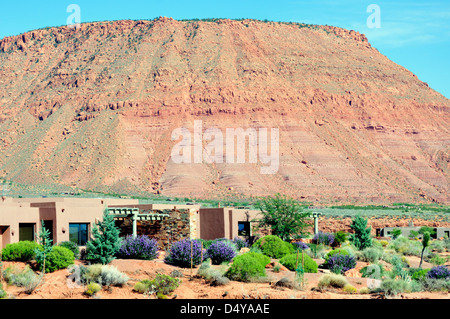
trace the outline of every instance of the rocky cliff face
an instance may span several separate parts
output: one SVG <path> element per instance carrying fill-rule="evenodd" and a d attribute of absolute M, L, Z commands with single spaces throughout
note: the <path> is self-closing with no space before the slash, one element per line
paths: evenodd
<path fill-rule="evenodd" d="M 300 199 L 325 202 L 368 202 L 431 201 L 449 203 L 449 170 L 450 148 L 449 121 L 450 101 L 429 87 L 408 70 L 392 62 L 370 45 L 363 34 L 338 28 L 289 23 L 267 23 L 253 20 L 177 21 L 167 17 L 150 21 L 119 21 L 82 24 L 79 29 L 63 27 L 38 30 L 0 40 L 0 171 L 3 178 L 19 183 L 34 185 L 62 185 L 107 192 L 146 192 L 177 196 L 211 198 L 257 196 L 281 192 Z M 201 120 L 203 131 L 214 127 L 225 133 L 227 128 L 279 128 L 279 167 L 275 174 L 261 174 L 262 162 L 237 164 L 206 162 L 177 165 L 171 158 L 171 151 L 178 141 L 171 138 L 174 129 L 184 127 L 193 132 L 195 120 Z"/>

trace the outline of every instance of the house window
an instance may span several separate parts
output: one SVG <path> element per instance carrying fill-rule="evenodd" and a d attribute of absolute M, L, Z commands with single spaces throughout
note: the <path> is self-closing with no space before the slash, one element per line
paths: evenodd
<path fill-rule="evenodd" d="M 31 223 L 20 223 L 19 226 L 19 241 L 34 241 L 35 239 L 35 224 Z"/>
<path fill-rule="evenodd" d="M 84 223 L 72 223 L 70 224 L 69 225 L 69 240 L 75 243 L 80 246 L 85 246 L 87 241 L 88 241 L 88 225 L 90 224 Z"/>
<path fill-rule="evenodd" d="M 250 222 L 245 221 L 241 221 L 239 222 L 238 223 L 238 235 L 241 236 L 250 236 Z"/>

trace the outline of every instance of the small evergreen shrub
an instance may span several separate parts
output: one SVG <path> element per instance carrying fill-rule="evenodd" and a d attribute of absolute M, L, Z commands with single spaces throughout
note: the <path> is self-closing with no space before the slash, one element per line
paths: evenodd
<path fill-rule="evenodd" d="M 316 262 L 309 256 L 305 254 L 304 255 L 304 260 L 302 260 L 302 254 L 299 254 L 298 259 L 298 264 L 301 268 L 303 262 L 304 266 L 304 272 L 309 273 L 317 273 L 318 271 L 318 266 Z M 292 271 L 296 271 L 297 255 L 298 254 L 295 253 L 287 255 L 280 259 L 280 264 L 281 264 L 287 268 Z"/>
<path fill-rule="evenodd" d="M 192 246 L 192 262 L 193 266 L 199 265 L 202 261 L 201 258 L 202 256 L 201 245 L 200 241 L 196 240 L 184 239 L 174 243 L 171 247 L 170 251 L 166 256 L 164 260 L 166 263 L 181 267 L 188 268 L 191 266 L 191 244 Z"/>
<path fill-rule="evenodd" d="M 252 247 L 260 248 L 262 250 L 263 254 L 269 257 L 279 259 L 290 253 L 294 251 L 293 245 L 284 241 L 279 237 L 274 235 L 268 235 L 259 239 L 254 243 Z"/>
<path fill-rule="evenodd" d="M 370 234 L 371 232 L 371 227 L 367 227 L 367 219 L 365 219 L 358 215 L 352 220 L 352 224 L 349 226 L 354 230 L 354 234 L 351 235 L 351 240 L 352 242 L 358 250 L 362 250 L 368 247 L 372 247 L 372 238 Z"/>
<path fill-rule="evenodd" d="M 327 246 L 331 246 L 333 243 L 335 239 L 334 234 L 332 233 L 325 233 L 320 231 L 316 234 L 315 234 L 312 240 L 313 243 L 316 244 L 322 244 Z"/>
<path fill-rule="evenodd" d="M 208 248 L 206 252 L 205 257 L 211 259 L 212 264 L 218 265 L 224 262 L 230 262 L 236 256 L 238 251 L 236 245 L 232 241 L 228 240 L 219 240 L 213 242 Z"/>
<path fill-rule="evenodd" d="M 17 261 L 26 262 L 34 259 L 35 255 L 35 251 L 39 246 L 39 244 L 33 241 L 20 241 L 20 242 L 8 244 L 5 247 L 1 252 L 2 254 L 2 260 L 7 261 Z"/>
<path fill-rule="evenodd" d="M 51 250 L 46 257 L 45 262 L 45 272 L 53 272 L 57 270 L 66 268 L 70 265 L 74 264 L 74 255 L 72 251 L 64 247 L 58 246 L 53 246 Z M 43 260 L 39 260 L 37 263 L 39 269 L 43 269 Z"/>
<path fill-rule="evenodd" d="M 427 274 L 427 278 L 432 279 L 450 279 L 450 270 L 445 266 L 435 266 L 429 270 Z"/>
<path fill-rule="evenodd" d="M 348 280 L 342 275 L 336 274 L 324 274 L 326 275 L 322 275 L 319 279 L 318 286 L 320 289 L 332 287 L 335 288 L 343 288 L 344 286 L 348 284 Z"/>
<path fill-rule="evenodd" d="M 225 274 L 226 277 L 232 280 L 248 282 L 255 278 L 262 277 L 266 277 L 265 266 L 271 261 L 268 257 L 258 253 L 249 252 L 235 257 L 232 264 Z M 268 262 L 265 258 L 269 259 Z"/>
<path fill-rule="evenodd" d="M 79 259 L 80 257 L 80 251 L 78 246 L 76 243 L 69 241 L 64 241 L 60 243 L 59 242 L 58 246 L 66 248 L 72 251 L 75 259 Z"/>
<path fill-rule="evenodd" d="M 335 233 L 334 234 L 334 239 L 332 245 L 332 246 L 336 247 L 340 247 L 343 243 L 347 241 L 348 237 L 347 233 L 346 233 L 343 231 L 339 231 Z"/>
<path fill-rule="evenodd" d="M 101 290 L 101 286 L 97 283 L 89 283 L 85 292 L 87 295 L 92 296 L 94 295 Z"/>
<path fill-rule="evenodd" d="M 340 254 L 338 253 L 328 258 L 327 263 L 327 267 L 334 273 L 339 274 L 343 274 L 347 271 L 356 267 L 356 260 L 354 256 Z"/>
<path fill-rule="evenodd" d="M 134 237 L 131 234 L 121 241 L 121 245 L 116 255 L 118 258 L 127 259 L 131 259 L 152 260 L 157 258 L 159 254 L 158 249 L 157 240 L 153 238 L 151 239 L 145 235 L 141 235 Z"/>

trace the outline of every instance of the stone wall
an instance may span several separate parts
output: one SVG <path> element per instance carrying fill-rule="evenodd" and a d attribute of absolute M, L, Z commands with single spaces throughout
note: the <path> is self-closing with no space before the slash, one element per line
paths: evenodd
<path fill-rule="evenodd" d="M 137 235 L 146 235 L 157 240 L 159 248 L 164 250 L 169 248 L 174 242 L 187 238 L 191 239 L 196 238 L 197 217 L 195 210 L 178 210 L 174 209 L 169 213 L 169 217 L 162 220 L 152 221 L 137 221 Z M 131 218 L 125 218 L 120 220 L 116 220 L 116 224 L 121 230 L 120 236 L 124 237 L 132 234 L 132 223 Z"/>

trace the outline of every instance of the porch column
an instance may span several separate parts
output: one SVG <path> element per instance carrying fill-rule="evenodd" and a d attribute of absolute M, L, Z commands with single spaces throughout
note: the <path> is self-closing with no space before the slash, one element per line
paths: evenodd
<path fill-rule="evenodd" d="M 132 225 L 133 237 L 136 238 L 137 236 L 137 217 L 138 211 L 134 211 L 136 212 L 133 212 L 132 217 Z"/>

